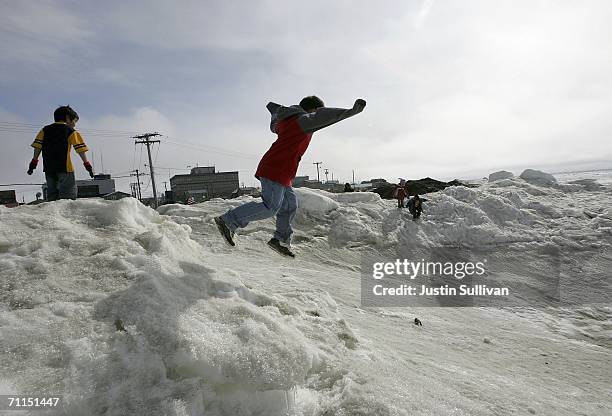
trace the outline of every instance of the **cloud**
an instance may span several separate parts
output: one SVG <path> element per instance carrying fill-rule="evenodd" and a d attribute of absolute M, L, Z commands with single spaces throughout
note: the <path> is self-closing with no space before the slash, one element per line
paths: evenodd
<path fill-rule="evenodd" d="M 40 65 L 46 68 L 59 68 L 70 54 L 75 45 L 83 45 L 92 34 L 88 29 L 85 20 L 79 16 L 63 3 L 55 0 L 43 0 L 34 2 L 11 2 L 10 7 L 5 5 L 0 16 L 0 36 L 3 40 L 0 44 L 0 61 L 5 68 L 16 68 L 20 65 Z M 16 75 L 11 71 L 7 71 L 8 75 Z"/>
<path fill-rule="evenodd" d="M 0 184 L 31 183 L 40 183 L 44 182 L 42 169 L 38 169 L 34 175 L 30 176 L 26 174 L 28 164 L 31 159 L 33 154 L 33 149 L 29 146 L 33 141 L 35 136 L 38 131 L 38 127 L 24 127 L 25 119 L 19 115 L 0 107 L 0 144 L 2 147 L 2 152 L 0 152 Z M 9 187 L 0 187 L 0 190 L 5 190 L 14 189 L 17 193 L 18 200 L 24 197 L 28 200 L 34 199 L 36 192 L 40 191 L 40 186 L 11 186 Z M 22 127 L 16 128 L 17 124 Z"/>
<path fill-rule="evenodd" d="M 322 160 L 335 169 L 350 173 L 352 169 L 376 176 L 398 177 L 398 170 L 426 176 L 475 170 L 478 166 L 558 163 L 612 156 L 608 145 L 609 115 L 612 104 L 612 51 L 608 44 L 612 36 L 612 8 L 608 2 L 517 2 L 513 1 L 421 2 L 391 1 L 384 3 L 342 1 L 277 4 L 274 0 L 249 2 L 187 1 L 176 4 L 159 0 L 143 2 L 66 3 L 52 2 L 22 2 L 0 17 L 0 33 L 7 38 L 0 61 L 7 69 L 0 105 L 28 115 L 48 113 L 48 103 L 71 102 L 83 113 L 81 127 L 144 132 L 152 130 L 200 146 L 188 148 L 164 142 L 158 155 L 161 167 L 212 162 L 225 169 L 252 170 L 273 139 L 267 130 L 267 100 L 293 105 L 304 95 L 319 94 L 329 106 L 350 107 L 356 97 L 364 97 L 369 103 L 364 113 L 317 134 L 304 160 L 304 172 L 309 172 L 308 158 Z M 112 154 L 120 171 L 132 167 L 133 142 L 91 137 L 95 149 L 104 149 L 105 165 L 110 166 Z M 253 155 L 251 159 L 239 157 L 238 153 Z M 53 25 L 68 24 L 54 32 Z M 70 85 L 60 82 L 68 76 Z"/>
<path fill-rule="evenodd" d="M 99 67 L 94 69 L 95 78 L 96 78 L 105 84 L 109 84 L 125 88 L 126 87 L 130 88 L 143 86 L 138 80 L 126 73 L 116 69 L 105 67 Z"/>
<path fill-rule="evenodd" d="M 138 131 L 142 132 L 161 131 L 168 135 L 175 135 L 176 128 L 174 123 L 165 115 L 157 109 L 150 107 L 142 107 L 127 110 L 122 115 L 116 114 L 106 115 L 90 120 L 84 119 L 80 124 L 85 128 L 89 128 L 97 130 L 101 130 Z"/>
<path fill-rule="evenodd" d="M 401 1 L 390 1 L 383 7 L 365 2 L 354 8 L 354 2 L 346 0 L 327 2 L 319 0 L 304 4 L 282 5 L 272 0 L 265 0 L 237 3 L 221 1 L 203 2 L 195 0 L 182 1 L 180 6 L 161 0 L 141 2 L 114 2 L 110 8 L 106 6 L 100 10 L 106 25 L 110 27 L 109 35 L 119 37 L 123 40 L 147 46 L 171 49 L 216 49 L 233 50 L 266 49 L 280 54 L 290 48 L 301 49 L 313 43 L 319 46 L 353 40 L 358 42 L 367 38 L 369 34 L 382 30 L 381 24 L 403 8 Z"/>
<path fill-rule="evenodd" d="M 106 173 L 123 174 L 135 169 L 147 170 L 143 164 L 148 163 L 144 146 L 136 145 L 133 136 L 153 132 L 159 132 L 170 135 L 176 133 L 176 127 L 174 123 L 157 109 L 148 107 L 130 109 L 121 114 L 104 115 L 96 118 L 85 118 L 80 121 L 78 127 L 90 149 L 90 156 L 93 160 L 96 171 L 102 172 L 102 160 Z M 159 155 L 160 145 L 156 144 L 152 147 L 154 157 Z"/>
<path fill-rule="evenodd" d="M 428 16 L 431 11 L 432 8 L 435 0 L 423 0 L 422 5 L 417 15 L 416 16 L 414 26 L 417 30 L 421 28 Z"/>

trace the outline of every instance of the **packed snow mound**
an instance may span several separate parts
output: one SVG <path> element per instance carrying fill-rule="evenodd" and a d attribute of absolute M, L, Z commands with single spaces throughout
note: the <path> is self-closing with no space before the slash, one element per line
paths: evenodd
<path fill-rule="evenodd" d="M 553 185 L 557 183 L 556 179 L 553 175 L 538 170 L 530 169 L 526 169 L 521 173 L 520 178 L 528 182 L 541 185 Z"/>
<path fill-rule="evenodd" d="M 376 203 L 382 200 L 379 194 L 372 192 L 350 192 L 346 193 L 333 194 L 332 193 L 330 197 L 341 203 Z"/>
<path fill-rule="evenodd" d="M 567 193 L 566 184 L 553 187 L 529 183 L 519 178 L 494 181 L 475 188 L 456 186 L 447 188 L 442 191 L 425 195 L 424 214 L 420 222 L 413 222 L 407 210 L 397 209 L 393 201 L 386 201 L 379 198 L 361 199 L 353 203 L 334 202 L 332 194 L 316 190 L 300 191 L 300 198 L 304 197 L 306 203 L 300 202 L 294 228 L 305 233 L 314 228 L 317 235 L 324 236 L 332 247 L 348 247 L 367 246 L 382 251 L 401 243 L 409 246 L 422 247 L 449 245 L 475 246 L 480 245 L 512 245 L 516 248 L 549 245 L 564 249 L 601 247 L 612 231 L 606 218 L 606 211 L 602 208 L 595 212 L 585 209 L 591 200 L 597 207 L 603 207 L 610 196 L 603 193 L 587 193 L 577 201 L 575 195 Z M 582 184 L 574 184 L 574 191 L 588 192 L 595 188 L 590 181 Z"/>
<path fill-rule="evenodd" d="M 598 183 L 596 179 L 581 179 L 579 180 L 570 181 L 568 185 L 577 185 L 588 191 L 603 191 L 605 188 L 602 184 Z"/>
<path fill-rule="evenodd" d="M 350 395 L 341 400 L 314 388 L 324 378 L 329 387 L 341 391 L 353 381 L 343 364 L 359 349 L 359 341 L 339 314 L 334 300 L 326 293 L 313 290 L 300 294 L 266 294 L 245 285 L 241 274 L 221 266 L 211 266 L 210 254 L 192 238 L 192 226 L 178 223 L 128 197 L 117 202 L 98 199 L 56 202 L 10 209 L 0 207 L 0 267 L 3 281 L 0 293 L 0 327 L 3 350 L 22 356 L 15 361 L 2 356 L 4 384 L 16 391 L 38 391 L 63 393 L 67 404 L 63 414 L 74 415 L 177 414 L 246 415 L 280 415 L 299 407 L 301 414 L 317 414 L 355 399 Z M 191 207 L 169 206 L 160 210 L 194 219 Z M 364 408 L 381 405 L 373 398 Z"/>
<path fill-rule="evenodd" d="M 380 195 L 372 192 L 359 192 L 337 193 L 332 193 L 327 191 L 307 188 L 293 188 L 297 195 L 299 203 L 303 210 L 311 214 L 325 214 L 337 209 L 342 204 L 362 204 L 377 203 L 382 201 Z"/>
<path fill-rule="evenodd" d="M 511 172 L 501 170 L 503 171 L 498 171 L 490 174 L 487 181 L 491 182 L 503 179 L 513 179 L 515 175 Z"/>
<path fill-rule="evenodd" d="M 332 198 L 330 193 L 323 191 L 317 193 L 317 190 L 306 188 L 296 188 L 295 191 L 298 197 L 298 203 L 302 210 L 316 217 L 326 214 L 338 208 L 338 203 Z"/>
<path fill-rule="evenodd" d="M 551 274 L 528 264 L 536 255 L 558 254 L 565 278 L 581 281 L 588 277 L 600 286 L 593 297 L 612 292 L 607 272 L 612 264 L 612 186 L 595 187 L 591 181 L 549 186 L 514 178 L 495 181 L 476 188 L 457 186 L 427 195 L 422 218 L 414 222 L 409 212 L 373 193 L 334 194 L 312 189 L 295 189 L 299 199 L 292 244 L 298 258 L 292 261 L 279 256 L 265 245 L 275 228 L 274 218 L 256 222 L 236 232 L 236 247 L 229 248 L 219 235 L 212 219 L 230 208 L 261 198 L 217 199 L 190 206 L 175 204 L 153 210 L 130 198 L 118 201 L 78 200 L 0 209 L 0 360 L 5 371 L 0 378 L 0 393 L 56 392 L 64 394 L 68 406 L 61 415 L 282 415 L 325 416 L 460 414 L 483 416 L 498 408 L 499 413 L 600 414 L 611 408 L 603 399 L 610 377 L 600 363 L 609 361 L 610 308 L 597 305 L 574 310 L 522 311 L 470 308 L 461 310 L 361 308 L 360 303 L 360 262 L 365 254 L 388 255 L 402 246 L 424 251 L 436 246 L 494 247 L 501 259 L 516 267 L 508 278 L 517 279 L 532 273 Z M 589 388 L 568 396 L 578 372 Z M 554 361 L 555 378 L 544 369 L 543 360 Z M 420 316 L 425 326 L 416 328 L 410 321 Z M 509 377 L 507 367 L 519 369 Z M 585 361 L 594 365 L 584 372 Z"/>

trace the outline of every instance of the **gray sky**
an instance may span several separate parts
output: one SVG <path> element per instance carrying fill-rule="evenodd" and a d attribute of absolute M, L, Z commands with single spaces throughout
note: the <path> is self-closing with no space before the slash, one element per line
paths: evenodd
<path fill-rule="evenodd" d="M 31 178 L 24 173 L 31 156 L 30 144 L 39 128 L 50 122 L 56 106 L 70 103 L 80 114 L 79 128 L 92 151 L 97 172 L 103 155 L 105 170 L 118 176 L 144 164 L 145 158 L 129 136 L 154 130 L 164 135 L 160 148 L 154 147 L 155 165 L 168 169 L 157 169 L 159 183 L 190 165 L 216 165 L 219 170 L 240 170 L 240 180 L 249 186 L 259 183 L 252 177 L 259 159 L 276 137 L 268 131 L 269 116 L 265 106 L 268 100 L 290 105 L 311 94 L 319 95 L 329 107 L 351 107 L 356 98 L 366 98 L 368 105 L 362 114 L 316 133 L 297 173 L 316 177 L 314 162 L 321 161 L 340 181 L 350 181 L 353 168 L 358 181 L 374 177 L 439 178 L 478 177 L 502 168 L 517 172 L 526 167 L 554 170 L 577 167 L 611 167 L 612 89 L 612 3 L 608 1 L 491 1 L 409 0 L 377 2 L 345 0 L 296 2 L 286 1 L 15 1 L 0 0 L 0 142 L 0 183 L 44 182 L 40 168 Z M 129 190 L 128 179 L 118 180 L 118 189 Z M 31 195 L 36 188 L 22 187 L 18 194 Z M 76 177 L 87 177 L 79 162 Z"/>

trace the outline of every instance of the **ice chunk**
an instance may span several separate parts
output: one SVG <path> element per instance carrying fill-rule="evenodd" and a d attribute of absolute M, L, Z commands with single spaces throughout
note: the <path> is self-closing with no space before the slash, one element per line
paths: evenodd
<path fill-rule="evenodd" d="M 533 183 L 537 185 L 546 185 L 548 186 L 556 184 L 557 182 L 556 178 L 552 175 L 538 170 L 530 169 L 526 169 L 521 173 L 520 178 L 521 178 L 528 182 Z"/>
<path fill-rule="evenodd" d="M 295 191 L 298 196 L 298 203 L 299 209 L 315 216 L 318 216 L 326 214 L 338 208 L 339 204 L 327 195 L 333 195 L 323 191 L 319 191 L 306 188 L 296 188 Z"/>
<path fill-rule="evenodd" d="M 503 179 L 513 179 L 515 175 L 511 172 L 501 170 L 503 171 L 498 171 L 490 174 L 488 179 L 490 183 L 491 182 Z"/>

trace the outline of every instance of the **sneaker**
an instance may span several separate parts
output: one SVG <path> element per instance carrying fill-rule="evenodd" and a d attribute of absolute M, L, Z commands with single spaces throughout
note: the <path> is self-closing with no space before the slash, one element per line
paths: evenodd
<path fill-rule="evenodd" d="M 219 231 L 224 238 L 230 246 L 235 246 L 235 242 L 233 240 L 234 232 L 229 229 L 222 218 L 220 217 L 215 217 L 214 220 L 217 226 Z"/>
<path fill-rule="evenodd" d="M 280 254 L 288 257 L 295 258 L 295 254 L 287 247 L 281 244 L 279 240 L 275 238 L 272 238 L 268 243 L 269 246 Z"/>

